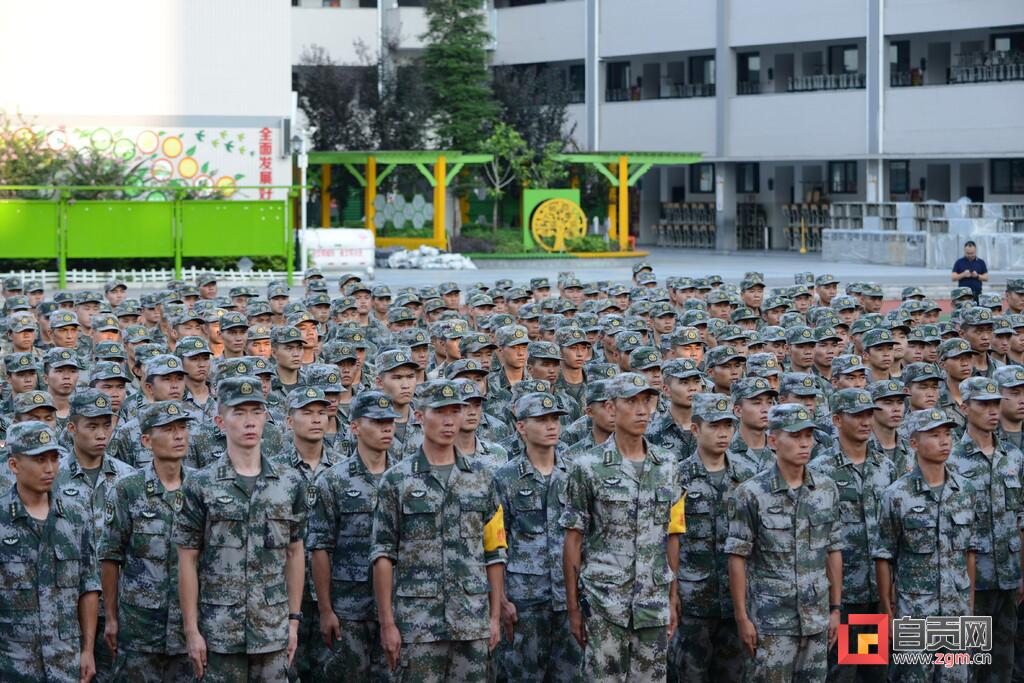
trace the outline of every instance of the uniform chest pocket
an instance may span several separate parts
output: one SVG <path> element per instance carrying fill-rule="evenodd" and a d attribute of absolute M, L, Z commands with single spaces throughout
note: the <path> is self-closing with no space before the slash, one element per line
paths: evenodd
<path fill-rule="evenodd" d="M 68 544 L 59 544 L 54 546 L 56 578 L 56 586 L 64 588 L 73 588 L 78 586 L 81 578 L 81 554 L 79 548 Z"/>
<path fill-rule="evenodd" d="M 363 537 L 370 535 L 372 528 L 372 513 L 376 502 L 369 494 L 356 490 L 345 491 L 338 505 L 338 536 Z"/>
<path fill-rule="evenodd" d="M 229 507 L 216 505 L 211 508 L 209 515 L 209 545 L 218 547 L 239 548 L 244 547 L 247 535 L 245 516 L 242 510 L 235 507 Z"/>
<path fill-rule="evenodd" d="M 537 493 L 529 489 L 520 489 L 512 500 L 512 527 L 514 533 L 529 535 L 537 535 L 545 532 L 546 522 L 542 501 Z"/>
<path fill-rule="evenodd" d="M 133 519 L 132 528 L 131 549 L 133 554 L 138 557 L 163 560 L 166 556 L 168 551 L 167 542 L 167 535 L 170 525 L 154 513 L 145 510 L 142 515 Z M 149 512 L 150 516 L 146 516 L 146 512 Z"/>
<path fill-rule="evenodd" d="M 441 506 L 441 502 L 432 496 L 428 491 L 420 489 L 407 492 L 402 501 L 402 512 L 401 531 L 402 537 L 410 539 L 429 539 L 437 536 L 437 516 Z"/>
<path fill-rule="evenodd" d="M 794 547 L 793 519 L 790 515 L 767 513 L 761 516 L 761 527 L 764 550 L 771 552 L 783 552 L 792 551 Z"/>
<path fill-rule="evenodd" d="M 632 501 L 633 496 L 625 481 L 618 477 L 611 477 L 601 480 L 596 488 L 595 495 L 599 500 L 614 504 L 620 504 Z"/>
<path fill-rule="evenodd" d="M 827 546 L 831 535 L 832 526 L 835 521 L 835 510 L 815 511 L 809 515 L 809 544 L 811 548 L 818 549 Z M 859 519 L 859 509 L 858 511 L 858 521 Z"/>
<path fill-rule="evenodd" d="M 962 510 L 954 512 L 950 515 L 950 519 L 952 527 L 951 547 L 960 550 L 964 550 L 970 548 L 971 532 L 971 525 L 974 519 L 974 513 L 970 510 Z"/>
<path fill-rule="evenodd" d="M 484 517 L 488 509 L 488 498 L 484 496 L 466 496 L 459 499 L 460 513 L 460 535 L 464 538 L 483 539 Z"/>
<path fill-rule="evenodd" d="M 1006 509 L 1016 511 L 1021 509 L 1021 493 L 1022 491 L 1020 478 L 1011 474 L 1004 476 L 1004 487 L 1005 505 Z"/>
<path fill-rule="evenodd" d="M 685 538 L 701 539 L 713 537 L 713 505 L 707 494 L 701 491 L 688 491 L 685 505 L 686 529 Z"/>
<path fill-rule="evenodd" d="M 280 516 L 276 517 L 268 517 L 266 521 L 264 540 L 264 544 L 266 548 L 282 548 L 287 546 L 290 542 L 291 530 L 293 519 L 289 517 Z"/>
<path fill-rule="evenodd" d="M 903 518 L 903 529 L 908 551 L 912 553 L 929 554 L 935 552 L 937 540 L 936 528 L 937 524 L 935 517 L 931 515 L 921 514 L 910 514 Z"/>
<path fill-rule="evenodd" d="M 35 575 L 33 558 L 29 548 L 23 545 L 21 539 L 15 536 L 0 539 L 0 590 L 25 590 L 34 588 L 33 576 Z"/>

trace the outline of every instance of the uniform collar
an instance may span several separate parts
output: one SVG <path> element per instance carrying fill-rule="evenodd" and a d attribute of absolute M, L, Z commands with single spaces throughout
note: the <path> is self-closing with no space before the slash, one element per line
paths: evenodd
<path fill-rule="evenodd" d="M 350 476 L 357 476 L 368 480 L 372 476 L 358 452 L 358 448 L 354 447 L 351 450 L 351 455 L 349 459 L 348 470 Z M 389 452 L 385 452 L 385 470 L 389 469 L 394 465 L 394 461 Z"/>
<path fill-rule="evenodd" d="M 145 493 L 149 496 L 162 496 L 165 491 L 164 487 L 156 472 L 152 461 L 146 465 L 144 470 L 145 482 L 144 486 Z M 182 472 L 182 478 L 184 478 L 184 469 Z"/>
<path fill-rule="evenodd" d="M 518 456 L 517 471 L 519 479 L 530 477 L 541 478 L 542 476 L 524 452 L 521 456 Z M 568 467 L 567 463 L 563 455 L 556 449 L 554 463 L 554 469 L 567 471 Z"/>
<path fill-rule="evenodd" d="M 913 483 L 915 493 L 922 494 L 931 489 L 924 479 L 919 465 L 915 464 L 914 468 L 910 471 L 910 476 Z M 960 490 L 961 486 L 959 482 L 947 464 L 943 466 L 946 473 L 944 484 L 950 486 L 955 490 Z"/>
<path fill-rule="evenodd" d="M 419 446 L 411 459 L 412 474 L 430 474 L 432 467 L 424 453 L 422 446 Z M 455 448 L 455 466 L 460 469 L 466 472 L 470 472 L 472 468 L 467 458 Z"/>
<path fill-rule="evenodd" d="M 237 473 L 232 464 L 228 455 L 227 450 L 221 454 L 220 458 L 217 462 L 216 475 L 216 479 L 221 480 L 232 480 L 236 478 Z M 279 474 L 276 466 L 267 458 L 261 454 L 261 469 L 260 474 L 268 478 L 279 478 Z"/>
<path fill-rule="evenodd" d="M 771 468 L 772 492 L 777 493 L 788 491 L 790 488 L 788 483 L 782 476 L 777 463 L 773 463 Z M 809 467 L 804 467 L 803 485 L 807 486 L 812 489 L 816 488 L 817 483 L 815 480 L 815 475 Z"/>
<path fill-rule="evenodd" d="M 621 453 L 618 451 L 614 433 L 613 432 L 602 445 L 603 449 L 605 465 L 620 465 L 624 459 Z M 652 447 L 646 437 L 642 437 L 646 453 L 646 457 L 649 457 L 656 466 L 662 464 L 662 458 L 658 453 L 657 449 Z"/>
<path fill-rule="evenodd" d="M 28 519 L 30 517 L 16 489 L 16 484 L 12 484 L 9 490 L 4 495 L 0 504 L 6 507 L 8 513 L 12 520 L 23 518 Z M 61 517 L 65 516 L 64 506 L 59 496 L 55 490 L 51 490 L 49 497 L 49 501 L 50 511 Z"/>
<path fill-rule="evenodd" d="M 64 466 L 67 470 L 70 478 L 84 477 L 84 471 L 80 464 L 73 449 L 65 456 L 65 461 Z M 112 458 L 105 454 L 101 460 L 100 473 L 104 475 L 116 475 L 117 473 L 113 463 Z"/>

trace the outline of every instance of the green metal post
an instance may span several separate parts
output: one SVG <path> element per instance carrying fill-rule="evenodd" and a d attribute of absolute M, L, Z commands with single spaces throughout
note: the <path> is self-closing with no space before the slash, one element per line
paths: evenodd
<path fill-rule="evenodd" d="M 58 257 L 58 267 L 59 287 L 62 289 L 66 287 L 67 257 L 67 194 L 63 191 L 58 191 L 58 223 L 57 227 Z"/>
<path fill-rule="evenodd" d="M 293 285 L 294 254 L 295 248 L 294 211 L 290 210 L 289 201 L 285 199 L 286 231 L 286 238 L 285 242 L 286 260 L 287 282 L 289 286 Z M 294 198 L 295 194 L 292 190 L 288 196 Z"/>
<path fill-rule="evenodd" d="M 175 194 L 174 205 L 172 213 L 172 229 L 175 277 L 177 279 L 182 279 L 182 237 L 183 231 L 182 222 L 183 218 L 182 205 L 182 193 L 179 192 Z"/>

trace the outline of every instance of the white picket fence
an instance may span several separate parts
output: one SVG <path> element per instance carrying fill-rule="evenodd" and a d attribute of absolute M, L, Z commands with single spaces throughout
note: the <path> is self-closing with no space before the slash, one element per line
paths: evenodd
<path fill-rule="evenodd" d="M 102 285 L 112 279 L 121 279 L 131 287 L 161 289 L 176 276 L 173 269 L 92 270 L 85 269 L 67 270 L 66 281 L 68 287 L 98 285 Z M 269 281 L 286 279 L 287 273 L 283 271 L 257 270 L 246 272 L 235 270 L 212 270 L 188 267 L 182 270 L 182 280 L 193 284 L 201 273 L 212 273 L 221 283 L 264 283 Z M 24 282 L 32 280 L 41 280 L 47 288 L 57 288 L 59 281 L 59 274 L 55 271 L 20 270 L 2 273 L 2 277 L 13 276 L 21 277 Z"/>

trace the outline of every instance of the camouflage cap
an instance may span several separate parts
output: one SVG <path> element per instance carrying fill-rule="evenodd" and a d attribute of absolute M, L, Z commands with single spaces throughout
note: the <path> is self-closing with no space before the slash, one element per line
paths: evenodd
<path fill-rule="evenodd" d="M 768 311 L 781 308 L 784 309 L 788 309 L 792 303 L 787 297 L 775 295 L 777 296 L 770 296 L 765 298 L 760 309 L 763 311 Z"/>
<path fill-rule="evenodd" d="M 315 386 L 305 386 L 296 388 L 289 392 L 286 399 L 286 408 L 289 412 L 309 405 L 315 403 L 319 403 L 329 406 L 330 402 L 327 398 L 323 389 Z"/>
<path fill-rule="evenodd" d="M 110 398 L 104 393 L 94 388 L 87 388 L 76 391 L 72 396 L 70 402 L 70 417 L 96 417 L 114 414 Z"/>
<path fill-rule="evenodd" d="M 44 355 L 44 366 L 48 368 L 73 367 L 80 369 L 83 367 L 76 353 L 65 348 L 55 347 L 48 350 Z"/>
<path fill-rule="evenodd" d="M 781 395 L 790 394 L 800 396 L 815 396 L 819 394 L 818 386 L 813 376 L 809 373 L 787 372 L 781 376 L 779 392 Z"/>
<path fill-rule="evenodd" d="M 747 337 L 747 330 L 737 325 L 726 324 L 714 333 L 715 338 L 720 342 L 725 342 L 741 340 L 745 340 Z"/>
<path fill-rule="evenodd" d="M 671 336 L 671 342 L 673 346 L 682 346 L 699 344 L 703 344 L 703 338 L 699 330 L 694 327 L 678 327 Z"/>
<path fill-rule="evenodd" d="M 8 276 L 3 279 L 3 288 L 9 291 L 23 291 L 23 283 L 21 278 L 17 276 Z"/>
<path fill-rule="evenodd" d="M 519 325 L 509 325 L 497 329 L 495 333 L 498 346 L 503 348 L 517 345 L 526 344 L 530 342 L 527 329 Z"/>
<path fill-rule="evenodd" d="M 179 373 L 184 374 L 184 369 L 179 358 L 170 354 L 160 354 L 147 359 L 144 364 L 144 371 L 143 376 L 147 378 L 151 376 L 162 376 Z"/>
<path fill-rule="evenodd" d="M 37 326 L 35 318 L 31 313 L 16 313 L 7 317 L 7 330 L 11 333 L 15 333 L 25 331 L 37 331 Z"/>
<path fill-rule="evenodd" d="M 141 365 L 147 360 L 161 354 L 170 353 L 164 344 L 147 342 L 136 345 L 134 352 L 135 363 Z"/>
<path fill-rule="evenodd" d="M 796 325 L 786 330 L 786 342 L 791 345 L 812 344 L 816 342 L 814 331 L 809 327 L 805 325 Z"/>
<path fill-rule="evenodd" d="M 813 273 L 808 271 L 803 272 L 794 273 L 794 284 L 801 285 L 805 285 L 809 287 L 815 286 L 815 278 Z"/>
<path fill-rule="evenodd" d="M 862 338 L 862 346 L 867 349 L 879 346 L 895 345 L 896 341 L 893 336 L 891 330 L 883 328 L 876 327 L 865 332 Z"/>
<path fill-rule="evenodd" d="M 65 310 L 58 310 L 51 313 L 48 320 L 51 329 L 56 329 L 71 326 L 80 326 L 76 312 Z"/>
<path fill-rule="evenodd" d="M 48 321 L 50 314 L 58 309 L 58 305 L 52 301 L 43 301 L 36 305 L 36 313 L 43 317 Z"/>
<path fill-rule="evenodd" d="M 993 378 L 1000 388 L 1010 388 L 1024 385 L 1024 366 L 1018 365 L 1006 365 L 996 369 L 994 373 Z"/>
<path fill-rule="evenodd" d="M 902 289 L 901 294 L 901 300 L 904 301 L 917 297 L 924 298 L 924 294 L 920 287 L 916 286 L 909 286 Z"/>
<path fill-rule="evenodd" d="M 633 397 L 642 393 L 650 393 L 657 394 L 658 390 L 651 386 L 646 376 L 638 373 L 631 372 L 627 372 L 616 376 L 613 380 L 613 398 L 620 399 L 624 399 Z"/>
<path fill-rule="evenodd" d="M 628 353 L 641 346 L 645 345 L 645 341 L 640 334 L 634 331 L 623 330 L 615 336 L 615 348 L 620 353 Z"/>
<path fill-rule="evenodd" d="M 830 409 L 835 414 L 856 414 L 875 409 L 876 408 L 870 392 L 864 389 L 854 388 L 847 388 L 838 391 L 833 394 L 830 399 Z"/>
<path fill-rule="evenodd" d="M 222 316 L 220 320 L 220 330 L 225 330 L 238 327 L 243 327 L 247 328 L 249 325 L 248 321 L 245 315 L 236 311 L 229 311 Z"/>
<path fill-rule="evenodd" d="M 951 288 L 950 297 L 951 301 L 956 301 L 960 299 L 966 299 L 968 298 L 973 300 L 974 296 L 972 288 L 961 286 Z"/>
<path fill-rule="evenodd" d="M 209 344 L 205 338 L 197 336 L 187 336 L 179 340 L 175 347 L 175 354 L 182 358 L 205 354 L 212 354 Z M 256 328 L 249 328 L 251 330 Z"/>
<path fill-rule="evenodd" d="M 421 328 L 407 328 L 396 333 L 394 337 L 396 342 L 401 345 L 407 346 L 411 348 L 428 345 L 429 343 L 429 336 L 427 332 Z"/>
<path fill-rule="evenodd" d="M 121 363 L 112 361 L 100 361 L 95 364 L 90 373 L 89 378 L 90 382 L 105 380 L 119 379 L 128 382 L 129 378 L 128 374 Z"/>
<path fill-rule="evenodd" d="M 814 282 L 815 286 L 823 286 L 827 285 L 838 284 L 839 280 L 835 276 L 831 274 L 818 275 Z"/>
<path fill-rule="evenodd" d="M 392 400 L 388 395 L 381 391 L 375 390 L 369 390 L 358 393 L 352 400 L 349 407 L 350 420 L 365 418 L 376 420 L 391 420 L 399 418 L 400 414 L 395 410 Z"/>
<path fill-rule="evenodd" d="M 982 326 L 993 325 L 993 314 L 990 309 L 980 306 L 971 306 L 962 311 L 961 326 Z"/>
<path fill-rule="evenodd" d="M 445 339 L 459 339 L 470 332 L 469 325 L 465 320 L 459 319 L 452 319 L 444 322 L 448 324 L 441 326 L 441 336 Z"/>
<path fill-rule="evenodd" d="M 821 342 L 831 340 L 838 341 L 842 341 L 842 337 L 837 332 L 833 326 L 822 326 L 814 328 L 814 335 L 816 342 Z"/>
<path fill-rule="evenodd" d="M 767 343 L 786 343 L 786 329 L 780 326 L 765 326 L 760 332 L 762 340 Z"/>
<path fill-rule="evenodd" d="M 778 392 L 774 389 L 767 379 L 763 377 L 744 377 L 733 383 L 731 387 L 731 397 L 736 401 L 752 398 L 765 394 L 777 395 Z"/>
<path fill-rule="evenodd" d="M 74 303 L 74 293 L 62 289 L 54 293 L 53 297 L 53 301 L 59 305 L 65 303 Z M 147 295 L 142 295 L 144 299 Z"/>
<path fill-rule="evenodd" d="M 34 456 L 53 451 L 60 451 L 56 435 L 52 429 L 43 422 L 32 420 L 14 424 L 7 430 L 6 443 L 7 451 L 13 455 Z"/>
<path fill-rule="evenodd" d="M 466 403 L 461 394 L 458 386 L 454 381 L 445 379 L 435 379 L 420 385 L 417 389 L 414 402 L 417 409 L 422 410 L 430 408 L 439 408 L 451 405 L 462 405 Z"/>
<path fill-rule="evenodd" d="M 710 292 L 705 296 L 704 300 L 708 305 L 724 303 L 732 303 L 733 299 L 731 294 L 723 289 L 719 288 Z"/>
<path fill-rule="evenodd" d="M 965 340 L 958 337 L 943 340 L 939 345 L 938 352 L 940 360 L 944 361 L 948 359 L 962 355 L 974 353 L 969 343 Z"/>
<path fill-rule="evenodd" d="M 789 432 L 797 432 L 814 428 L 813 414 L 800 404 L 786 403 L 771 407 L 768 416 L 768 429 L 772 431 L 779 430 Z"/>
<path fill-rule="evenodd" d="M 640 273 L 636 274 L 636 281 L 638 284 L 657 283 L 657 279 L 656 275 L 652 272 L 647 272 L 645 271 Z"/>
<path fill-rule="evenodd" d="M 14 373 L 29 371 L 38 372 L 41 368 L 40 364 L 37 360 L 33 352 L 17 352 L 8 354 L 3 359 L 5 371 L 7 375 Z"/>
<path fill-rule="evenodd" d="M 857 301 L 854 297 L 846 295 L 841 295 L 833 298 L 830 304 L 831 308 L 837 311 L 850 310 L 854 310 L 859 307 Z"/>
<path fill-rule="evenodd" d="M 344 389 L 341 383 L 341 379 L 338 367 L 335 365 L 327 363 L 312 363 L 304 367 L 302 375 L 303 383 L 307 386 L 317 388 L 326 393 L 341 393 Z"/>
<path fill-rule="evenodd" d="M 882 380 L 871 383 L 867 388 L 870 393 L 873 400 L 878 400 L 883 398 L 898 397 L 902 398 L 907 396 L 909 393 L 903 382 L 899 380 L 890 379 L 888 380 Z"/>
<path fill-rule="evenodd" d="M 938 366 L 933 363 L 923 362 L 915 362 L 906 366 L 901 374 L 901 379 L 906 386 L 916 382 L 922 382 L 932 380 L 942 381 L 943 375 Z"/>
<path fill-rule="evenodd" d="M 720 345 L 714 347 L 707 351 L 704 359 L 705 367 L 709 369 L 719 365 L 723 365 L 736 359 L 746 360 L 745 355 L 741 354 L 736 347 L 729 345 Z"/>
<path fill-rule="evenodd" d="M 909 435 L 913 435 L 917 433 L 930 431 L 944 425 L 955 427 L 956 425 L 955 421 L 949 418 L 943 410 L 938 408 L 933 408 L 911 412 L 905 419 Z"/>
<path fill-rule="evenodd" d="M 118 342 L 114 341 L 104 341 L 95 345 L 93 352 L 94 358 L 106 360 L 127 360 L 127 355 L 124 346 Z"/>
<path fill-rule="evenodd" d="M 272 329 L 269 325 L 257 324 L 248 328 L 246 332 L 246 341 L 270 340 L 272 335 Z"/>
<path fill-rule="evenodd" d="M 563 415 L 567 413 L 558 399 L 550 393 L 532 392 L 519 397 L 514 406 L 513 411 L 515 418 L 519 421 L 534 417 L 539 417 L 550 414 Z"/>
<path fill-rule="evenodd" d="M 415 321 L 417 316 L 413 310 L 405 307 L 390 307 L 387 312 L 387 320 L 388 324 L 393 324 L 408 321 Z M 427 312 L 432 312 L 429 308 Z M 444 307 L 442 302 L 442 308 Z M 432 300 L 436 302 L 437 300 Z M 436 308 L 432 310 L 437 310 Z"/>
<path fill-rule="evenodd" d="M 613 380 L 609 378 L 605 378 L 587 382 L 587 390 L 585 398 L 586 406 L 594 403 L 605 402 L 613 398 L 613 390 L 614 384 Z"/>
<path fill-rule="evenodd" d="M 970 377 L 960 382 L 959 388 L 963 402 L 970 400 L 986 401 L 999 400 L 1002 398 L 995 380 L 985 377 Z"/>
<path fill-rule="evenodd" d="M 141 313 L 141 307 L 136 300 L 126 300 L 113 308 L 113 313 L 117 318 L 135 316 L 139 316 Z"/>
<path fill-rule="evenodd" d="M 193 419 L 182 402 L 169 400 L 151 403 L 144 406 L 139 413 L 139 429 L 144 433 L 156 427 L 162 426 L 185 420 Z"/>
<path fill-rule="evenodd" d="M 411 357 L 411 349 L 406 346 L 387 350 L 379 354 L 376 359 L 376 366 L 378 373 L 382 373 L 390 371 L 400 367 L 410 367 L 416 370 L 420 369 L 419 364 Z"/>
<path fill-rule="evenodd" d="M 588 378 L 605 379 L 613 378 L 619 374 L 619 370 L 618 366 L 609 363 L 592 361 L 585 365 L 585 370 Z"/>
<path fill-rule="evenodd" d="M 252 300 L 246 304 L 245 311 L 246 316 L 251 320 L 263 316 L 269 316 L 273 314 L 269 301 L 257 300 Z M 194 306 L 192 310 L 198 312 Z"/>
<path fill-rule="evenodd" d="M 271 331 L 270 339 L 274 345 L 283 345 L 293 343 L 303 343 L 304 339 L 302 333 L 295 327 L 290 324 L 285 326 L 275 326 Z"/>
<path fill-rule="evenodd" d="M 662 373 L 664 377 L 673 377 L 681 379 L 685 379 L 691 377 L 700 377 L 702 374 L 698 366 L 693 360 L 686 358 L 675 358 L 662 364 Z"/>
<path fill-rule="evenodd" d="M 993 316 L 994 335 L 1011 335 L 1015 334 L 1015 330 L 1008 316 Z"/>
<path fill-rule="evenodd" d="M 831 369 L 833 375 L 843 375 L 866 371 L 862 356 L 855 354 L 842 354 L 837 356 L 832 360 Z"/>
<path fill-rule="evenodd" d="M 528 360 L 541 359 L 547 359 L 561 361 L 561 352 L 558 345 L 550 342 L 538 341 L 531 341 L 528 346 Z"/>
<path fill-rule="evenodd" d="M 685 310 L 680 319 L 680 322 L 683 327 L 697 327 L 701 325 L 707 325 L 710 318 L 706 310 L 698 309 Z"/>
<path fill-rule="evenodd" d="M 83 290 L 75 294 L 75 304 L 80 305 L 88 303 L 93 303 L 102 304 L 105 300 L 104 294 L 96 290 Z"/>
<path fill-rule="evenodd" d="M 759 273 L 749 273 L 740 280 L 739 289 L 743 291 L 757 287 L 764 287 L 764 277 Z"/>
<path fill-rule="evenodd" d="M 358 359 L 358 351 L 357 347 L 350 343 L 338 341 L 332 341 L 324 345 L 321 354 L 322 358 L 326 363 L 337 364 L 345 360 L 354 360 Z"/>
<path fill-rule="evenodd" d="M 472 374 L 485 375 L 488 373 L 479 362 L 473 359 L 463 358 L 447 365 L 444 370 L 445 378 L 451 380 L 459 378 L 465 375 Z"/>
<path fill-rule="evenodd" d="M 515 383 L 512 387 L 512 397 L 513 403 L 520 397 L 528 393 L 536 392 L 547 393 L 552 393 L 552 387 L 551 383 L 545 380 L 533 379 L 525 379 Z"/>
<path fill-rule="evenodd" d="M 643 370 L 662 367 L 662 360 L 660 352 L 655 348 L 651 346 L 640 346 L 630 352 L 628 362 L 630 370 L 638 371 Z"/>
<path fill-rule="evenodd" d="M 13 415 L 19 415 L 24 414 L 41 407 L 48 408 L 52 410 L 57 410 L 52 397 L 48 392 L 40 390 L 32 390 L 15 395 L 13 399 Z"/>
<path fill-rule="evenodd" d="M 267 299 L 282 298 L 290 298 L 290 291 L 287 285 L 279 284 L 272 284 L 268 284 L 266 293 Z"/>
<path fill-rule="evenodd" d="M 226 377 L 217 384 L 217 399 L 220 406 L 229 407 L 252 402 L 266 404 L 261 382 L 257 377 L 249 375 Z"/>
<path fill-rule="evenodd" d="M 582 344 L 590 346 L 590 344 L 585 330 L 578 327 L 562 327 L 556 331 L 555 338 L 556 342 L 559 347 L 569 347 Z"/>
<path fill-rule="evenodd" d="M 746 374 L 751 377 L 759 377 L 763 378 L 777 376 L 781 375 L 782 369 L 775 354 L 770 352 L 750 354 L 747 358 L 746 367 Z"/>
<path fill-rule="evenodd" d="M 1024 278 L 1012 278 L 1007 281 L 1006 290 L 1008 292 L 1012 292 L 1017 293 L 1024 294 Z"/>
<path fill-rule="evenodd" d="M 712 423 L 727 420 L 734 423 L 738 418 L 733 411 L 733 403 L 731 399 L 720 394 L 712 393 L 698 393 L 693 396 L 693 417 L 707 423 Z"/>

